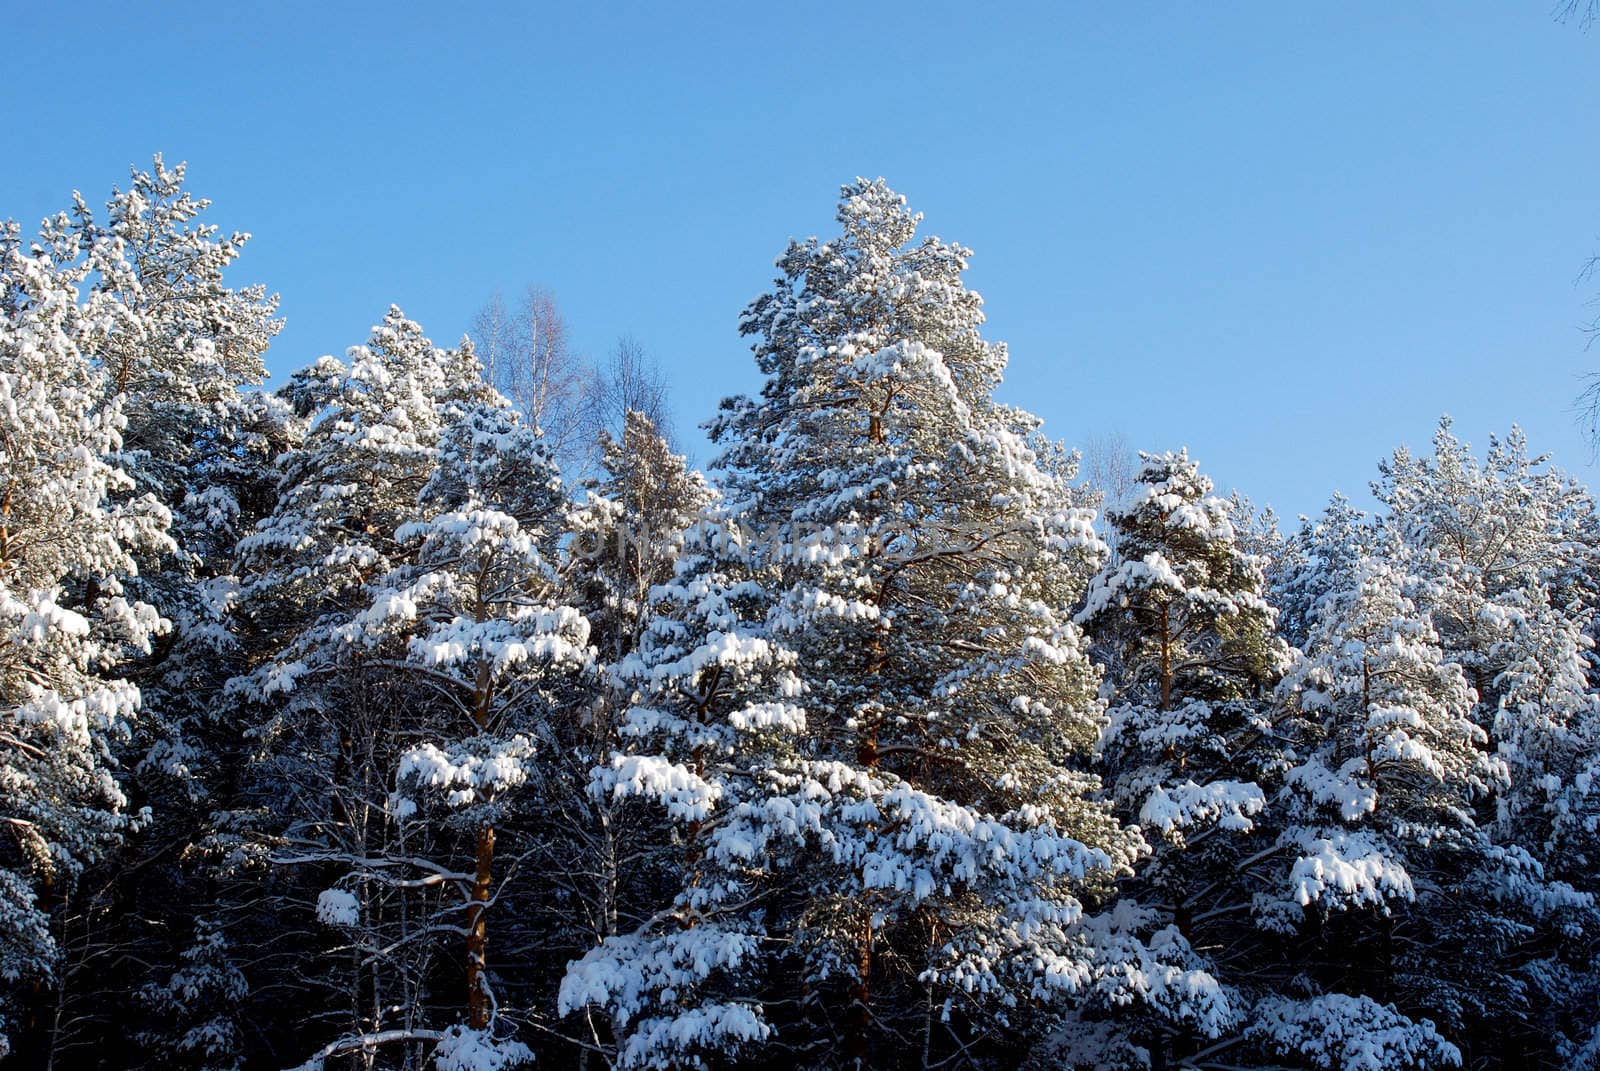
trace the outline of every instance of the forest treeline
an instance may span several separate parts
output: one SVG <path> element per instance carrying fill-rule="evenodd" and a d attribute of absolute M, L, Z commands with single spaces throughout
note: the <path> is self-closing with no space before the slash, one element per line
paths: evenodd
<path fill-rule="evenodd" d="M 662 386 L 624 352 L 607 395 L 618 419 L 581 424 L 548 397 L 551 369 L 483 361 L 470 340 L 441 349 L 397 308 L 341 360 L 325 356 L 267 393 L 263 356 L 280 323 L 267 290 L 225 281 L 248 236 L 222 234 L 161 159 L 98 210 L 79 198 L 35 233 L 0 229 L 0 1052 L 18 1069 L 693 1068 L 1590 1068 L 1599 1052 L 1600 720 L 1593 638 L 1600 599 L 1600 527 L 1591 495 L 1511 432 L 1476 454 L 1441 423 L 1429 453 L 1396 452 L 1376 473 L 1374 514 L 1340 497 L 1290 533 L 1238 495 L 1223 498 L 1186 452 L 1147 454 L 1110 501 L 1032 415 L 994 400 L 1008 354 L 982 334 L 981 300 L 961 282 L 969 251 L 917 233 L 919 218 L 880 180 L 843 188 L 835 238 L 790 243 L 770 287 L 739 319 L 763 380 L 758 395 L 727 398 L 707 427 L 717 453 L 702 476 L 662 436 Z"/>

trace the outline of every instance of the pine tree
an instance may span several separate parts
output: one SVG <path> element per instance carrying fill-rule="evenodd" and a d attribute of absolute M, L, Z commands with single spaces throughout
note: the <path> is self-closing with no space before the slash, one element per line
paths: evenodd
<path fill-rule="evenodd" d="M 1380 907 L 1389 899 L 1410 900 L 1416 892 L 1405 861 L 1412 853 L 1457 840 L 1472 825 L 1470 799 L 1486 793 L 1498 775 L 1493 762 L 1479 748 L 1485 737 L 1467 716 L 1473 698 L 1460 667 L 1446 660 L 1433 628 L 1406 593 L 1415 583 L 1381 555 L 1359 558 L 1319 601 L 1306 656 L 1286 684 L 1307 716 L 1318 723 L 1315 750 L 1285 777 L 1301 801 L 1297 815 L 1311 823 L 1292 832 L 1307 853 L 1292 865 L 1289 881 L 1295 903 L 1334 911 L 1361 904 Z"/>
<path fill-rule="evenodd" d="M 602 431 L 597 445 L 604 476 L 585 489 L 582 501 L 569 514 L 563 573 L 574 599 L 589 621 L 599 659 L 600 679 L 592 701 L 580 718 L 566 720 L 556 753 L 569 764 L 564 777 L 552 778 L 564 791 L 546 793 L 543 809 L 560 834 L 543 836 L 552 849 L 547 866 L 572 878 L 542 904 L 530 904 L 526 917 L 553 916 L 545 931 L 578 937 L 576 945 L 546 939 L 546 946 L 576 958 L 600 942 L 638 925 L 655 907 L 663 869 L 671 869 L 672 823 L 634 800 L 586 790 L 592 769 L 607 764 L 614 753 L 632 745 L 622 735 L 628 711 L 640 697 L 636 680 L 623 668 L 637 655 L 656 604 L 653 592 L 671 581 L 690 530 L 713 497 L 702 476 L 688 468 L 644 413 L 629 411 L 620 441 Z"/>
<path fill-rule="evenodd" d="M 1338 1029 L 1350 1035 L 1387 1022 L 1386 1032 L 1420 1053 L 1439 1046 L 1433 1018 L 1442 1018 L 1446 1033 L 1460 1039 L 1465 1006 L 1460 966 L 1441 960 L 1477 944 L 1487 954 L 1509 935 L 1507 924 L 1483 908 L 1482 890 L 1471 887 L 1488 847 L 1473 817 L 1474 801 L 1484 798 L 1503 775 L 1503 767 L 1482 750 L 1486 737 L 1469 716 L 1474 696 L 1459 665 L 1447 659 L 1430 621 L 1413 600 L 1419 582 L 1402 570 L 1394 546 L 1348 556 L 1343 504 L 1336 501 L 1326 527 L 1324 592 L 1313 606 L 1305 655 L 1282 687 L 1303 718 L 1300 746 L 1305 758 L 1286 772 L 1281 798 L 1281 877 L 1256 894 L 1255 914 L 1268 931 L 1298 935 L 1316 950 L 1301 955 L 1328 965 L 1301 982 L 1311 990 L 1298 1004 L 1270 996 L 1259 1011 L 1269 1023 L 1301 1022 L 1313 1007 L 1323 1019 L 1346 1018 Z M 1460 1063 L 1459 1050 L 1450 1044 L 1438 1050 L 1437 1063 Z"/>
<path fill-rule="evenodd" d="M 1260 851 L 1258 823 L 1281 763 L 1268 691 L 1286 663 L 1287 651 L 1274 632 L 1275 613 L 1265 597 L 1264 559 L 1241 546 L 1230 503 L 1212 494 L 1213 486 L 1185 452 L 1146 456 L 1127 503 L 1110 514 L 1119 554 L 1094 577 L 1077 619 L 1089 629 L 1111 669 L 1112 701 L 1099 745 L 1112 799 L 1120 813 L 1152 835 L 1154 856 L 1143 866 L 1112 926 L 1116 934 L 1150 933 L 1150 944 L 1188 972 L 1215 969 L 1189 950 L 1189 942 L 1220 949 L 1229 960 L 1238 946 L 1238 875 Z M 1231 1000 L 1214 995 L 1203 1001 L 1151 1000 L 1149 1015 L 1122 1014 L 1125 1044 L 1179 1057 L 1236 1025 L 1239 1010 Z M 1065 1061 L 1087 1058 L 1081 1041 L 1099 1036 L 1092 1032 L 1060 1050 Z"/>
<path fill-rule="evenodd" d="M 743 324 L 766 380 L 760 399 L 730 399 L 712 428 L 726 480 L 727 507 L 702 529 L 630 669 L 647 693 L 624 730 L 644 744 L 616 757 L 597 787 L 657 798 L 684 828 L 683 883 L 675 899 L 637 931 L 606 942 L 570 971 L 562 989 L 566 1008 L 595 1004 L 610 1012 L 625 1064 L 662 1067 L 691 1054 L 769 1038 L 753 995 L 774 986 L 804 994 L 778 1037 L 811 1066 L 854 1064 L 913 1031 L 925 1058 L 978 1063 L 1017 1043 L 1013 1031 L 1040 1009 L 1085 990 L 1093 972 L 1081 902 L 1129 865 L 1138 847 L 1090 798 L 1096 787 L 1083 762 L 1097 730 L 1096 676 L 1068 614 L 1102 545 L 1062 479 L 1042 469 L 1029 444 L 1038 422 L 993 401 L 1006 351 L 980 337 L 980 300 L 960 284 L 968 252 L 932 238 L 913 243 L 917 218 L 879 181 L 844 188 L 837 241 L 794 243 L 780 260 L 776 288 L 749 306 Z"/>
<path fill-rule="evenodd" d="M 1272 577 L 1270 597 L 1277 609 L 1280 632 L 1287 643 L 1302 650 L 1309 642 L 1317 603 L 1341 577 L 1346 576 L 1357 561 L 1373 552 L 1377 540 L 1372 520 L 1365 512 L 1355 509 L 1346 496 L 1336 493 L 1316 521 L 1303 517 L 1299 530 L 1288 541 L 1279 567 Z"/>
<path fill-rule="evenodd" d="M 1118 806 L 1183 845 L 1182 829 L 1220 822 L 1227 828 L 1248 830 L 1264 799 L 1245 743 L 1263 731 L 1259 699 L 1283 667 L 1286 652 L 1273 631 L 1275 613 L 1265 598 L 1264 562 L 1239 547 L 1227 502 L 1211 494 L 1212 484 L 1184 452 L 1146 456 L 1130 503 L 1110 517 L 1119 535 L 1119 561 L 1107 563 L 1091 584 L 1078 620 L 1091 629 L 1115 672 L 1116 693 L 1100 746 Z"/>
<path fill-rule="evenodd" d="M 274 317 L 276 302 L 260 285 L 230 290 L 223 277 L 251 236 L 239 232 L 222 238 L 216 225 L 195 222 L 211 203 L 186 191 L 184 164 L 168 169 L 158 154 L 151 172 L 134 170 L 129 190 L 113 192 L 101 221 L 75 193 L 70 229 L 81 250 L 88 294 L 106 319 L 87 355 L 101 369 L 107 394 L 119 398 L 126 424 L 116 460 L 134 479 L 129 496 L 148 495 L 170 509 L 172 548 L 145 565 L 133 588 L 171 623 L 138 673 L 147 709 L 141 727 L 140 788 L 170 807 L 205 789 L 189 776 L 203 746 L 205 714 L 219 686 L 206 663 L 226 661 L 229 642 L 223 613 L 232 593 L 232 546 L 259 515 L 272 458 L 288 441 L 286 413 L 263 395 L 241 393 L 266 378 L 262 355 L 282 324 Z"/>
<path fill-rule="evenodd" d="M 1431 457 L 1417 458 L 1403 448 L 1380 467 L 1381 479 L 1373 489 L 1388 510 L 1383 524 L 1396 532 L 1409 556 L 1409 569 L 1429 584 L 1424 603 L 1450 656 L 1462 664 L 1477 694 L 1475 721 L 1490 729 L 1500 700 L 1494 679 L 1502 667 L 1494 654 L 1501 640 L 1499 604 L 1505 598 L 1517 603 L 1541 592 L 1550 606 L 1586 628 L 1599 602 L 1600 531 L 1592 498 L 1563 472 L 1548 465 L 1548 456 L 1530 456 L 1524 434 L 1515 427 L 1505 439 L 1492 438 L 1484 461 L 1454 436 L 1449 417 L 1440 420 Z"/>
<path fill-rule="evenodd" d="M 155 606 L 169 625 L 127 674 L 141 685 L 142 712 L 131 739 L 119 746 L 124 791 L 154 815 L 145 833 L 90 877 L 96 895 L 71 920 L 71 981 L 59 1022 L 96 1014 L 120 994 L 186 963 L 181 942 L 191 930 L 195 898 L 205 891 L 190 849 L 203 839 L 212 794 L 225 779 L 226 733 L 219 725 L 221 687 L 239 667 L 226 616 L 237 587 L 232 568 L 232 546 L 270 502 L 271 462 L 295 433 L 285 408 L 252 389 L 266 376 L 261 356 L 279 327 L 274 299 L 260 285 L 231 290 L 224 279 L 249 237 L 199 221 L 209 204 L 186 191 L 184 165 L 168 169 L 158 155 L 150 171 L 134 170 L 128 190 L 114 192 L 99 217 L 75 194 L 70 226 L 83 254 L 86 292 L 106 319 L 87 355 L 103 372 L 103 388 L 120 400 L 126 423 L 115 460 L 133 479 L 125 497 L 151 496 L 172 512 L 171 547 L 141 558 L 139 576 L 129 582 L 130 594 Z M 98 906 L 137 901 L 138 910 L 103 910 Z"/>
<path fill-rule="evenodd" d="M 67 218 L 58 216 L 26 249 L 14 222 L 0 227 L 0 822 L 7 830 L 0 856 L 0 1053 L 17 1007 L 20 984 L 59 993 L 59 921 L 66 913 L 82 870 L 113 849 L 135 820 L 115 776 L 117 744 L 128 737 L 140 705 L 139 687 L 119 674 L 130 659 L 149 651 L 150 639 L 166 626 L 153 606 L 130 596 L 125 585 L 138 573 L 136 555 L 170 549 L 167 511 L 148 495 L 126 497 L 133 479 L 113 461 L 126 423 L 119 400 L 105 389 L 104 374 L 89 358 L 109 318 L 103 298 L 81 299 L 85 274 Z"/>
<path fill-rule="evenodd" d="M 395 307 L 365 345 L 351 349 L 348 364 L 327 357 L 292 378 L 281 393 L 311 423 L 301 446 L 284 457 L 277 505 L 239 545 L 244 580 L 235 621 L 254 665 L 229 683 L 227 694 L 248 713 L 241 737 L 249 760 L 228 799 L 220 800 L 216 834 L 208 846 L 231 884 L 229 914 L 248 927 L 257 921 L 235 901 L 270 894 L 284 939 L 326 954 L 264 965 L 252 988 L 321 986 L 340 1035 L 354 1039 L 400 1030 L 402 1040 L 421 1041 L 428 1009 L 422 1000 L 439 946 L 424 938 L 432 924 L 402 879 L 339 882 L 347 874 L 368 872 L 392 856 L 427 859 L 434 844 L 415 845 L 389 808 L 403 752 L 435 731 L 436 686 L 416 699 L 417 674 L 359 642 L 357 622 L 372 609 L 379 584 L 416 562 L 422 541 L 408 537 L 441 511 L 424 503 L 424 491 L 437 480 L 447 432 L 476 409 L 495 402 L 469 347 L 439 350 Z M 328 1030 L 315 1020 L 278 1039 L 283 1060 L 304 1055 Z"/>
<path fill-rule="evenodd" d="M 1463 1002 L 1484 1010 L 1472 1023 L 1482 1046 L 1518 1036 L 1541 1048 L 1593 1029 L 1593 1003 L 1582 996 L 1597 991 L 1589 954 L 1600 928 L 1594 912 L 1590 838 L 1600 819 L 1584 751 L 1597 732 L 1585 668 L 1595 619 L 1597 527 L 1594 503 L 1587 492 L 1543 457 L 1531 455 L 1520 429 L 1491 440 L 1484 460 L 1456 438 L 1446 417 L 1435 434 L 1432 455 L 1419 458 L 1402 449 L 1384 465 L 1375 491 L 1389 509 L 1382 523 L 1397 536 L 1406 568 L 1418 577 L 1417 602 L 1432 623 L 1446 656 L 1463 667 L 1474 690 L 1470 715 L 1498 769 L 1491 790 L 1474 798 L 1473 814 L 1486 842 L 1468 883 L 1479 891 L 1472 929 L 1486 932 L 1502 967 L 1492 980 L 1461 978 L 1441 985 L 1471 994 Z M 1574 995 L 1575 1005 L 1527 1000 L 1526 992 L 1552 984 Z"/>
<path fill-rule="evenodd" d="M 688 468 L 683 457 L 676 454 L 646 414 L 629 410 L 620 441 L 602 430 L 599 448 L 604 477 L 595 483 L 570 521 L 573 543 L 568 571 L 590 619 L 597 648 L 608 662 L 619 662 L 636 648 L 648 618 L 650 589 L 670 580 L 684 531 L 693 524 L 712 495 L 702 476 Z"/>
<path fill-rule="evenodd" d="M 529 799 L 560 795 L 562 723 L 586 698 L 580 677 L 594 668 L 588 623 L 579 610 L 565 602 L 566 589 L 552 558 L 565 507 L 557 468 L 533 430 L 521 426 L 503 401 L 471 408 L 442 437 L 436 474 L 420 495 L 427 518 L 401 528 L 396 538 L 420 544 L 416 558 L 375 584 L 370 606 L 340 630 L 341 638 L 385 662 L 404 689 L 441 693 L 436 715 L 408 726 L 395 775 L 400 791 L 390 802 L 391 819 L 398 824 L 400 848 L 374 866 L 357 859 L 337 888 L 442 883 L 455 893 L 436 909 L 436 920 L 458 919 L 465 934 L 465 1030 L 503 1054 L 526 1052 L 497 1029 L 498 1003 L 488 967 L 489 913 L 509 875 L 496 878 L 496 862 L 514 869 L 539 848 L 535 842 L 496 846 L 508 820 Z M 469 841 L 471 865 L 416 847 L 425 835 L 412 821 L 436 823 Z"/>

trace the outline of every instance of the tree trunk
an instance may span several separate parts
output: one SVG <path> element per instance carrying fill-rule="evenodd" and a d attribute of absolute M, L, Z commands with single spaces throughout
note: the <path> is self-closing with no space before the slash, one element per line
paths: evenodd
<path fill-rule="evenodd" d="M 868 1033 L 871 1023 L 871 990 L 875 933 L 869 916 L 860 944 L 857 967 L 859 976 L 852 990 L 852 1002 L 849 1032 L 847 1038 L 847 1053 L 855 1062 L 858 1067 L 865 1066 L 871 1054 Z"/>
<path fill-rule="evenodd" d="M 467 954 L 468 1023 L 470 1029 L 481 1030 L 488 1027 L 491 1012 L 488 986 L 485 977 L 487 936 L 486 929 L 487 919 L 486 914 L 492 886 L 492 867 L 495 844 L 495 828 L 486 824 L 477 831 L 475 842 L 475 865 L 468 919 Z M 478 668 L 473 707 L 473 719 L 480 731 L 488 729 L 490 705 L 493 695 L 493 682 L 490 664 L 483 662 Z"/>
<path fill-rule="evenodd" d="M 1161 612 L 1160 629 L 1160 711 L 1171 710 L 1172 676 L 1172 668 L 1170 622 L 1170 607 L 1164 606 Z"/>
<path fill-rule="evenodd" d="M 473 1030 L 483 1030 L 489 1025 L 490 1007 L 487 983 L 483 976 L 486 963 L 486 910 L 491 890 L 495 832 L 493 826 L 484 826 L 477 832 L 475 854 L 475 870 L 472 888 L 472 904 L 469 910 L 467 949 L 468 1024 Z"/>

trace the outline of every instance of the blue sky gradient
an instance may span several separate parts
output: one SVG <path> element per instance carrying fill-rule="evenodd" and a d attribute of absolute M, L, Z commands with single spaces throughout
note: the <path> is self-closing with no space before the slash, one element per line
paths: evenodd
<path fill-rule="evenodd" d="M 1290 514 L 1318 509 L 1336 487 L 1360 496 L 1379 459 L 1402 441 L 1424 446 L 1441 411 L 1475 444 L 1515 422 L 1587 482 L 1596 474 L 1571 406 L 1584 372 L 1600 364 L 1581 331 L 1600 281 L 1577 285 L 1578 270 L 1600 247 L 1600 32 L 1554 23 L 1543 0 L 1311 3 L 1218 4 L 407 5 L 403 4 L 12 4 L 4 19 L 12 120 L 0 125 L 0 214 L 32 223 L 80 188 L 94 203 L 155 151 L 190 162 L 190 187 L 215 201 L 212 220 L 257 235 L 232 276 L 279 290 L 288 324 L 269 357 L 275 375 L 355 344 L 395 301 L 442 343 L 455 341 L 489 293 L 539 282 L 553 289 L 582 350 L 601 355 L 629 331 L 660 361 L 672 380 L 681 433 L 703 463 L 710 452 L 696 428 L 722 394 L 753 389 L 756 371 L 736 328 L 739 309 L 766 286 L 787 237 L 830 233 L 837 186 L 857 175 L 884 176 L 927 216 L 926 229 L 976 250 L 969 282 L 986 296 L 991 335 L 1012 347 L 1005 398 L 1036 411 L 1067 442 L 1114 430 L 1149 450 L 1187 445 L 1214 477 Z"/>

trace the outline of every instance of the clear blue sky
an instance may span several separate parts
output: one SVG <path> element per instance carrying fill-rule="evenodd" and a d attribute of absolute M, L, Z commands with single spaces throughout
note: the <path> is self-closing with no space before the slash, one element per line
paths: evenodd
<path fill-rule="evenodd" d="M 553 288 L 582 348 L 598 355 L 631 331 L 669 371 L 685 439 L 709 454 L 695 428 L 724 393 L 753 389 L 755 369 L 735 323 L 789 237 L 830 232 L 837 186 L 857 175 L 883 175 L 927 215 L 927 229 L 975 249 L 970 281 L 986 298 L 992 334 L 1013 350 L 1005 397 L 1039 412 L 1058 438 L 1118 430 L 1146 449 L 1187 445 L 1212 474 L 1289 514 L 1317 509 L 1335 487 L 1360 494 L 1380 457 L 1402 440 L 1423 445 L 1443 410 L 1475 444 L 1514 421 L 1587 481 L 1597 476 L 1570 409 L 1583 371 L 1600 365 L 1580 331 L 1592 293 L 1574 278 L 1600 244 L 1600 33 L 1551 22 L 1551 0 L 1271 3 L 457 5 L 12 3 L 4 16 L 9 116 L 0 128 L 0 214 L 32 223 L 80 187 L 93 203 L 155 151 L 190 162 L 191 187 L 215 201 L 214 220 L 257 235 L 232 277 L 279 290 L 288 324 L 269 358 L 275 375 L 359 341 L 393 301 L 447 344 L 492 291 L 538 282 Z"/>

